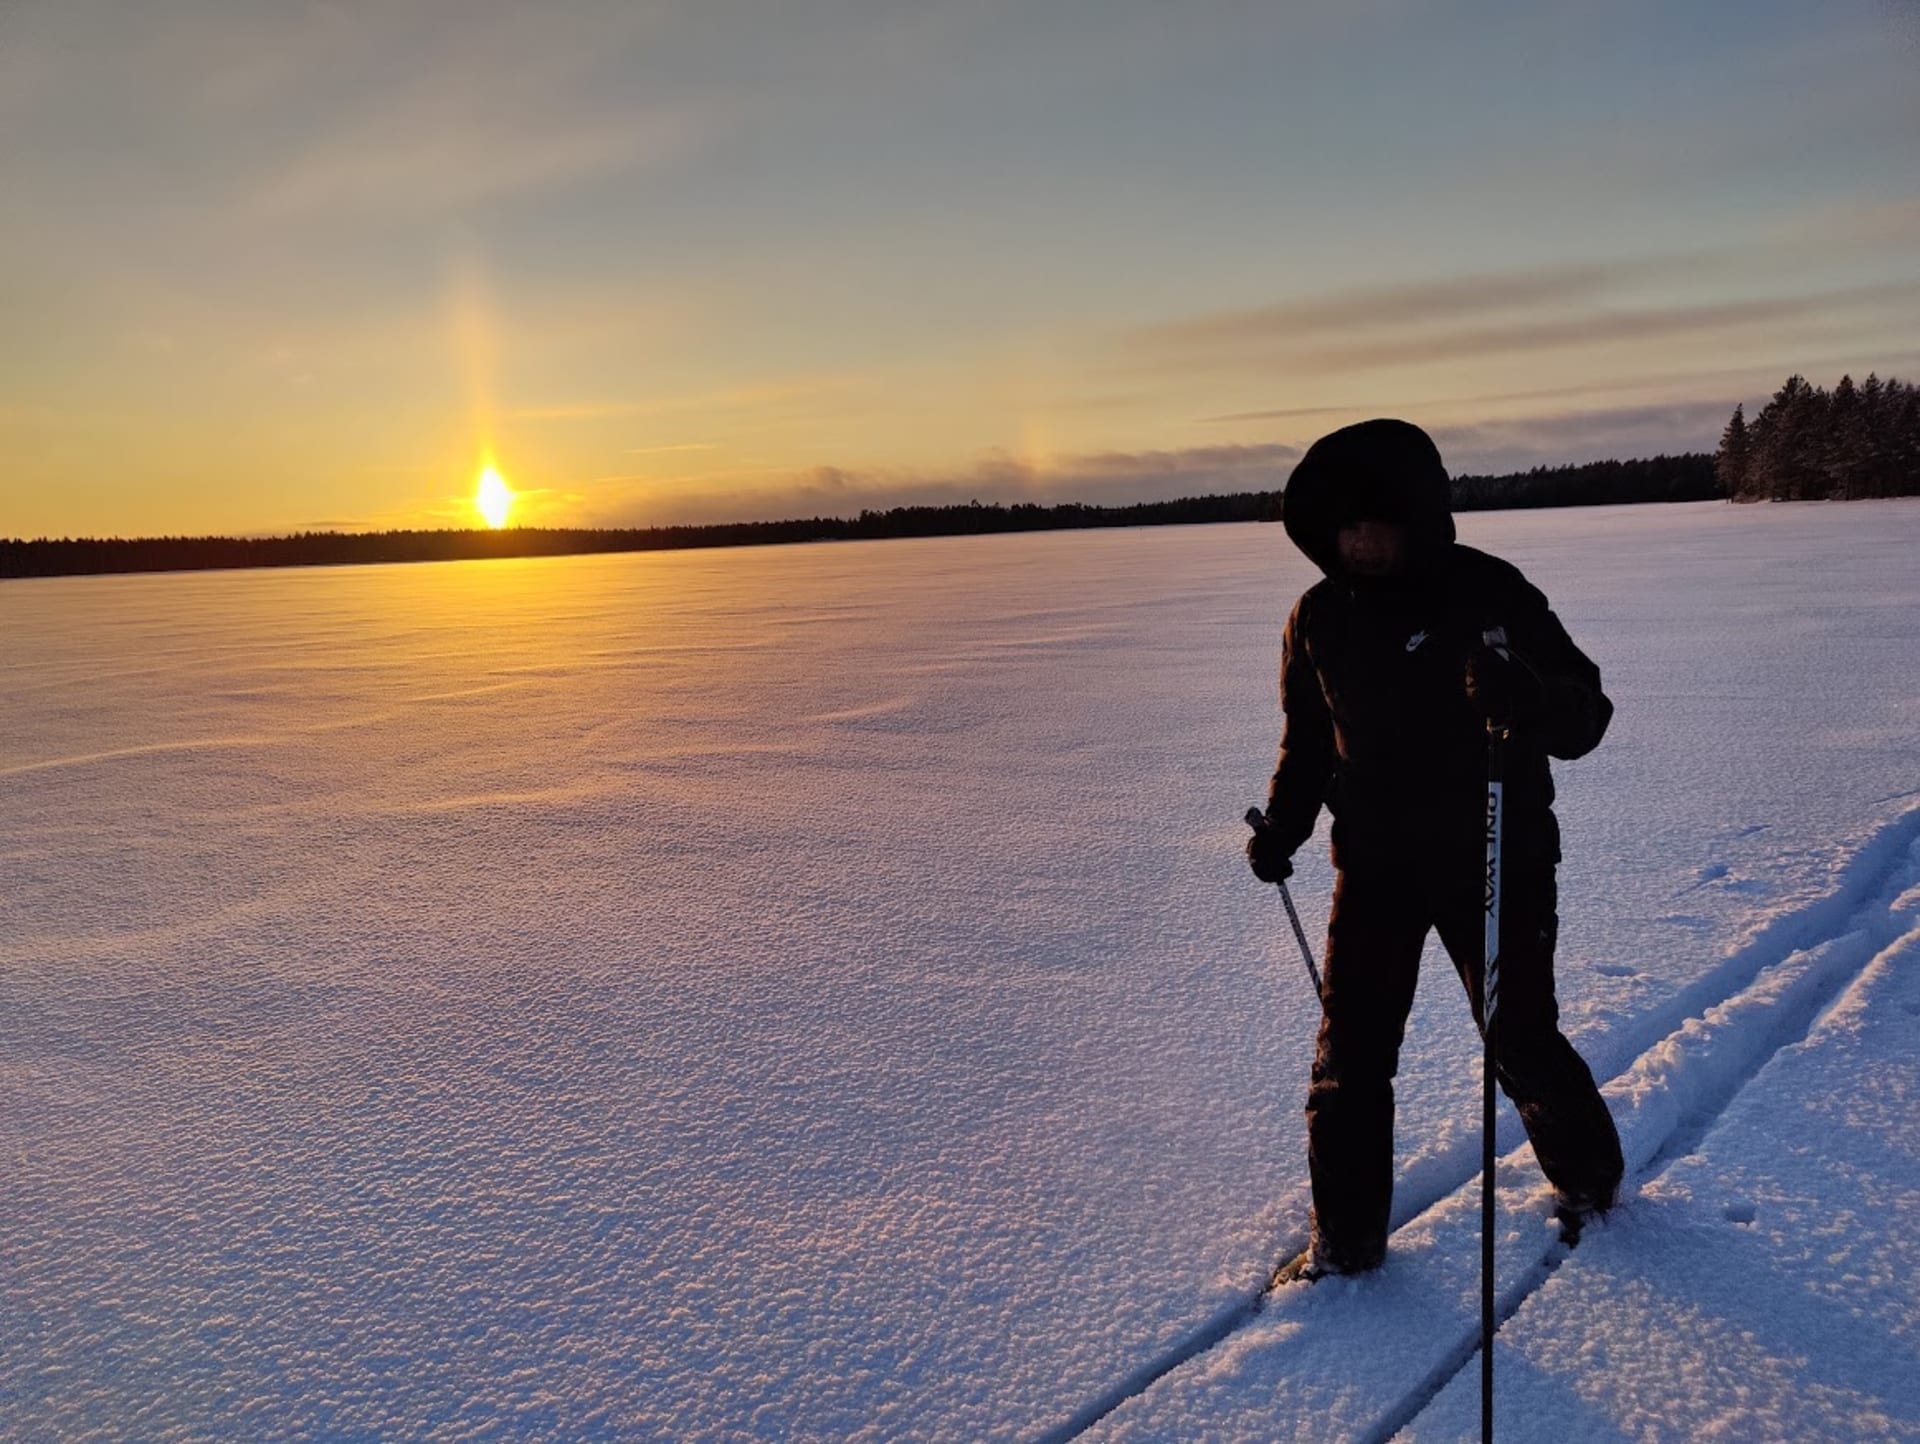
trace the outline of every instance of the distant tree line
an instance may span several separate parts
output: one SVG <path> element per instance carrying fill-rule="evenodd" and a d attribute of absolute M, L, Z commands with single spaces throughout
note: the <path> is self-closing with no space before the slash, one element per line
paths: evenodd
<path fill-rule="evenodd" d="M 1920 494 L 1920 387 L 1871 375 L 1858 386 L 1845 374 L 1831 392 L 1791 375 L 1750 423 L 1737 405 L 1714 457 L 1715 471 L 1730 498 L 1735 501 L 1853 499 Z"/>
<path fill-rule="evenodd" d="M 1452 497 L 1455 510 L 1467 510 L 1713 500 L 1726 494 L 1716 476 L 1713 456 L 1706 453 L 1682 453 L 1629 460 L 1606 460 L 1554 467 L 1537 467 L 1525 472 L 1498 475 L 1460 475 L 1452 479 Z"/>
<path fill-rule="evenodd" d="M 190 537 L 0 540 L 0 578 L 85 574 L 458 560 L 1108 527 L 1280 520 L 1284 494 L 1278 490 L 1205 496 L 1119 506 L 1038 503 L 925 505 L 861 511 L 857 516 L 618 529 L 542 528 L 407 530 L 372 533 L 306 532 L 275 538 Z M 1464 475 L 1454 480 L 1455 505 L 1462 509 L 1691 500 L 1720 495 L 1711 455 L 1697 454 L 1547 468 L 1500 476 Z"/>
<path fill-rule="evenodd" d="M 1276 515 L 1277 493 L 1249 492 L 1120 506 L 963 503 L 861 511 L 856 518 L 818 517 L 770 521 L 607 529 L 539 528 L 404 530 L 369 533 L 309 532 L 270 538 L 195 537 L 0 540 L 0 578 L 82 574 L 485 559 L 1084 528 L 1267 520 Z"/>

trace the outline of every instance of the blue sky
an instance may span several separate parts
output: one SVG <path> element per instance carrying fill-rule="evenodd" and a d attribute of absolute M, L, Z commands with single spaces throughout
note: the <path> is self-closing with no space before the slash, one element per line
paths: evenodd
<path fill-rule="evenodd" d="M 1433 429 L 1456 471 L 1710 446 L 1733 401 L 1766 395 L 1784 375 L 1920 371 L 1920 19 L 1912 4 L 1757 6 L 1131 3 L 237 4 L 28 2 L 0 13 L 0 299 L 12 336 L 0 359 L 0 535 L 469 523 L 474 472 L 491 455 L 521 494 L 519 521 L 600 524 L 765 516 L 969 495 L 1110 500 L 1279 485 L 1291 456 L 1325 429 L 1371 414 L 1402 414 Z"/>

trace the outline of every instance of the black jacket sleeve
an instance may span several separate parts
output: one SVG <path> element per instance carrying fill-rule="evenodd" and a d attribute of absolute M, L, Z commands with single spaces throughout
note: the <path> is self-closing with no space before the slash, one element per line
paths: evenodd
<path fill-rule="evenodd" d="M 1320 682 L 1305 644 L 1303 617 L 1308 601 L 1304 596 L 1295 606 L 1284 628 L 1280 688 L 1284 725 L 1278 760 L 1270 788 L 1267 821 L 1290 854 L 1310 838 L 1331 777 L 1334 758 L 1333 724 Z"/>
<path fill-rule="evenodd" d="M 1543 686 L 1543 705 L 1539 725 L 1545 749 L 1552 756 L 1570 761 L 1589 753 L 1601 742 L 1614 712 L 1613 705 L 1602 689 L 1600 669 L 1576 646 L 1538 589 L 1520 579 L 1516 623 L 1510 641 L 1515 654 L 1533 670 Z"/>

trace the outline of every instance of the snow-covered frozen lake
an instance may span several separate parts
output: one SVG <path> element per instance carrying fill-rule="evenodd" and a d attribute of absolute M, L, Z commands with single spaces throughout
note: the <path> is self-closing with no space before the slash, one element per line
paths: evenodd
<path fill-rule="evenodd" d="M 1398 1339 L 1369 1332 L 1442 1274 L 1470 1313 L 1476 1254 L 1447 1240 L 1478 1164 L 1477 1040 L 1450 968 L 1428 967 L 1402 1065 L 1395 1259 L 1377 1280 L 1324 1286 L 1244 1323 L 1246 1300 L 1304 1229 L 1303 1097 L 1316 1012 L 1275 896 L 1245 872 L 1241 812 L 1262 798 L 1276 743 L 1279 623 L 1313 574 L 1276 526 L 1214 526 L 435 565 L 13 582 L 0 591 L 0 1141 L 0 1437 L 31 1439 L 268 1437 L 972 1440 L 1070 1434 L 1135 1438 L 1454 1437 L 1478 1424 L 1449 1367 L 1451 1315 Z M 1915 1247 L 1891 1225 L 1920 1202 L 1912 848 L 1920 820 L 1920 501 L 1736 508 L 1715 504 L 1464 516 L 1461 537 L 1521 564 L 1603 670 L 1619 716 L 1598 753 L 1558 770 L 1566 847 L 1559 970 L 1565 1025 L 1613 1096 L 1648 1193 L 1544 1280 L 1519 1283 L 1502 1345 L 1511 1438 L 1814 1437 L 1884 1417 L 1890 1438 L 1917 1433 Z M 1816 1251 L 1794 1280 L 1777 1388 L 1830 1411 L 1766 1410 L 1767 1371 L 1687 1375 L 1686 1339 L 1711 1338 L 1741 1247 L 1796 1246 L 1834 1199 L 1874 1248 Z M 1803 1227 L 1771 1233 L 1766 1203 L 1713 1191 L 1761 1162 L 1768 1118 L 1800 1163 Z M 1673 1388 L 1637 1353 L 1632 1398 L 1589 1390 L 1593 1336 L 1561 1337 L 1586 1302 L 1618 1360 L 1670 1329 Z M 1820 1169 L 1838 1078 L 1866 1074 L 1883 1152 Z M 1317 841 L 1294 883 L 1311 933 L 1322 925 L 1330 874 Z M 1535 1213 L 1523 1149 L 1507 1172 L 1521 1260 Z M 1692 1199 L 1736 1244 L 1682 1248 Z M 1632 1269 L 1678 1249 L 1670 1308 Z M 1209 1330 L 1226 1341 L 1147 1384 Z M 1851 1016 L 1843 1054 L 1806 1052 Z"/>

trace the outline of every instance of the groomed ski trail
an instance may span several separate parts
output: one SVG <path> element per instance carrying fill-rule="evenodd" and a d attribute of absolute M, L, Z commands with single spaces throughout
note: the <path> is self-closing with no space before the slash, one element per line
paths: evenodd
<path fill-rule="evenodd" d="M 1228 1304 L 1061 1421 L 1034 1435 L 1035 1444 L 1060 1444 L 1076 1438 L 1143 1440 L 1241 1437 L 1229 1427 L 1197 1433 L 1234 1415 L 1233 1400 L 1286 1396 L 1295 1404 L 1295 1437 L 1386 1441 L 1412 1421 L 1478 1351 L 1478 1150 L 1467 1139 L 1444 1160 L 1432 1160 L 1413 1190 L 1402 1180 L 1388 1265 L 1369 1279 L 1250 1292 Z M 1920 806 L 1880 826 L 1846 859 L 1833 889 L 1799 908 L 1769 918 L 1718 964 L 1631 1025 L 1596 1061 L 1617 1063 L 1603 1089 L 1621 1132 L 1630 1187 L 1646 1182 L 1691 1148 L 1767 1060 L 1806 1034 L 1825 1007 L 1903 930 L 1890 905 L 1920 869 Z M 1501 1173 L 1500 1206 L 1498 1315 L 1508 1320 L 1566 1257 L 1542 1182 L 1509 1109 L 1500 1132 Z M 1367 1304 L 1367 1325 L 1349 1338 L 1327 1309 Z M 1271 1437 L 1273 1421 L 1262 1412 L 1247 1437 Z M 1353 1373 L 1355 1363 L 1388 1369 L 1391 1381 Z M 1275 1252 L 1284 1257 L 1305 1242 L 1301 1236 Z"/>
<path fill-rule="evenodd" d="M 1631 1127 L 1622 1129 L 1630 1180 L 1643 1186 L 1694 1151 L 1742 1091 L 1780 1052 L 1806 1039 L 1820 1018 L 1880 958 L 1910 941 L 1916 917 L 1894 911 L 1894 898 L 1920 882 L 1920 840 L 1915 840 L 1882 879 L 1877 898 L 1855 914 L 1847 930 L 1766 970 L 1751 988 L 1688 1024 L 1645 1058 L 1631 1074 L 1605 1089 L 1617 1118 L 1627 1106 Z M 1426 1388 L 1403 1401 L 1367 1439 L 1386 1442 L 1412 1423 L 1478 1352 L 1477 1334 L 1459 1357 Z M 1565 1248 L 1551 1251 L 1533 1277 L 1500 1301 L 1499 1318 L 1503 1326 L 1568 1255 Z M 1710 1036 L 1716 1029 L 1727 1035 L 1716 1043 Z"/>

